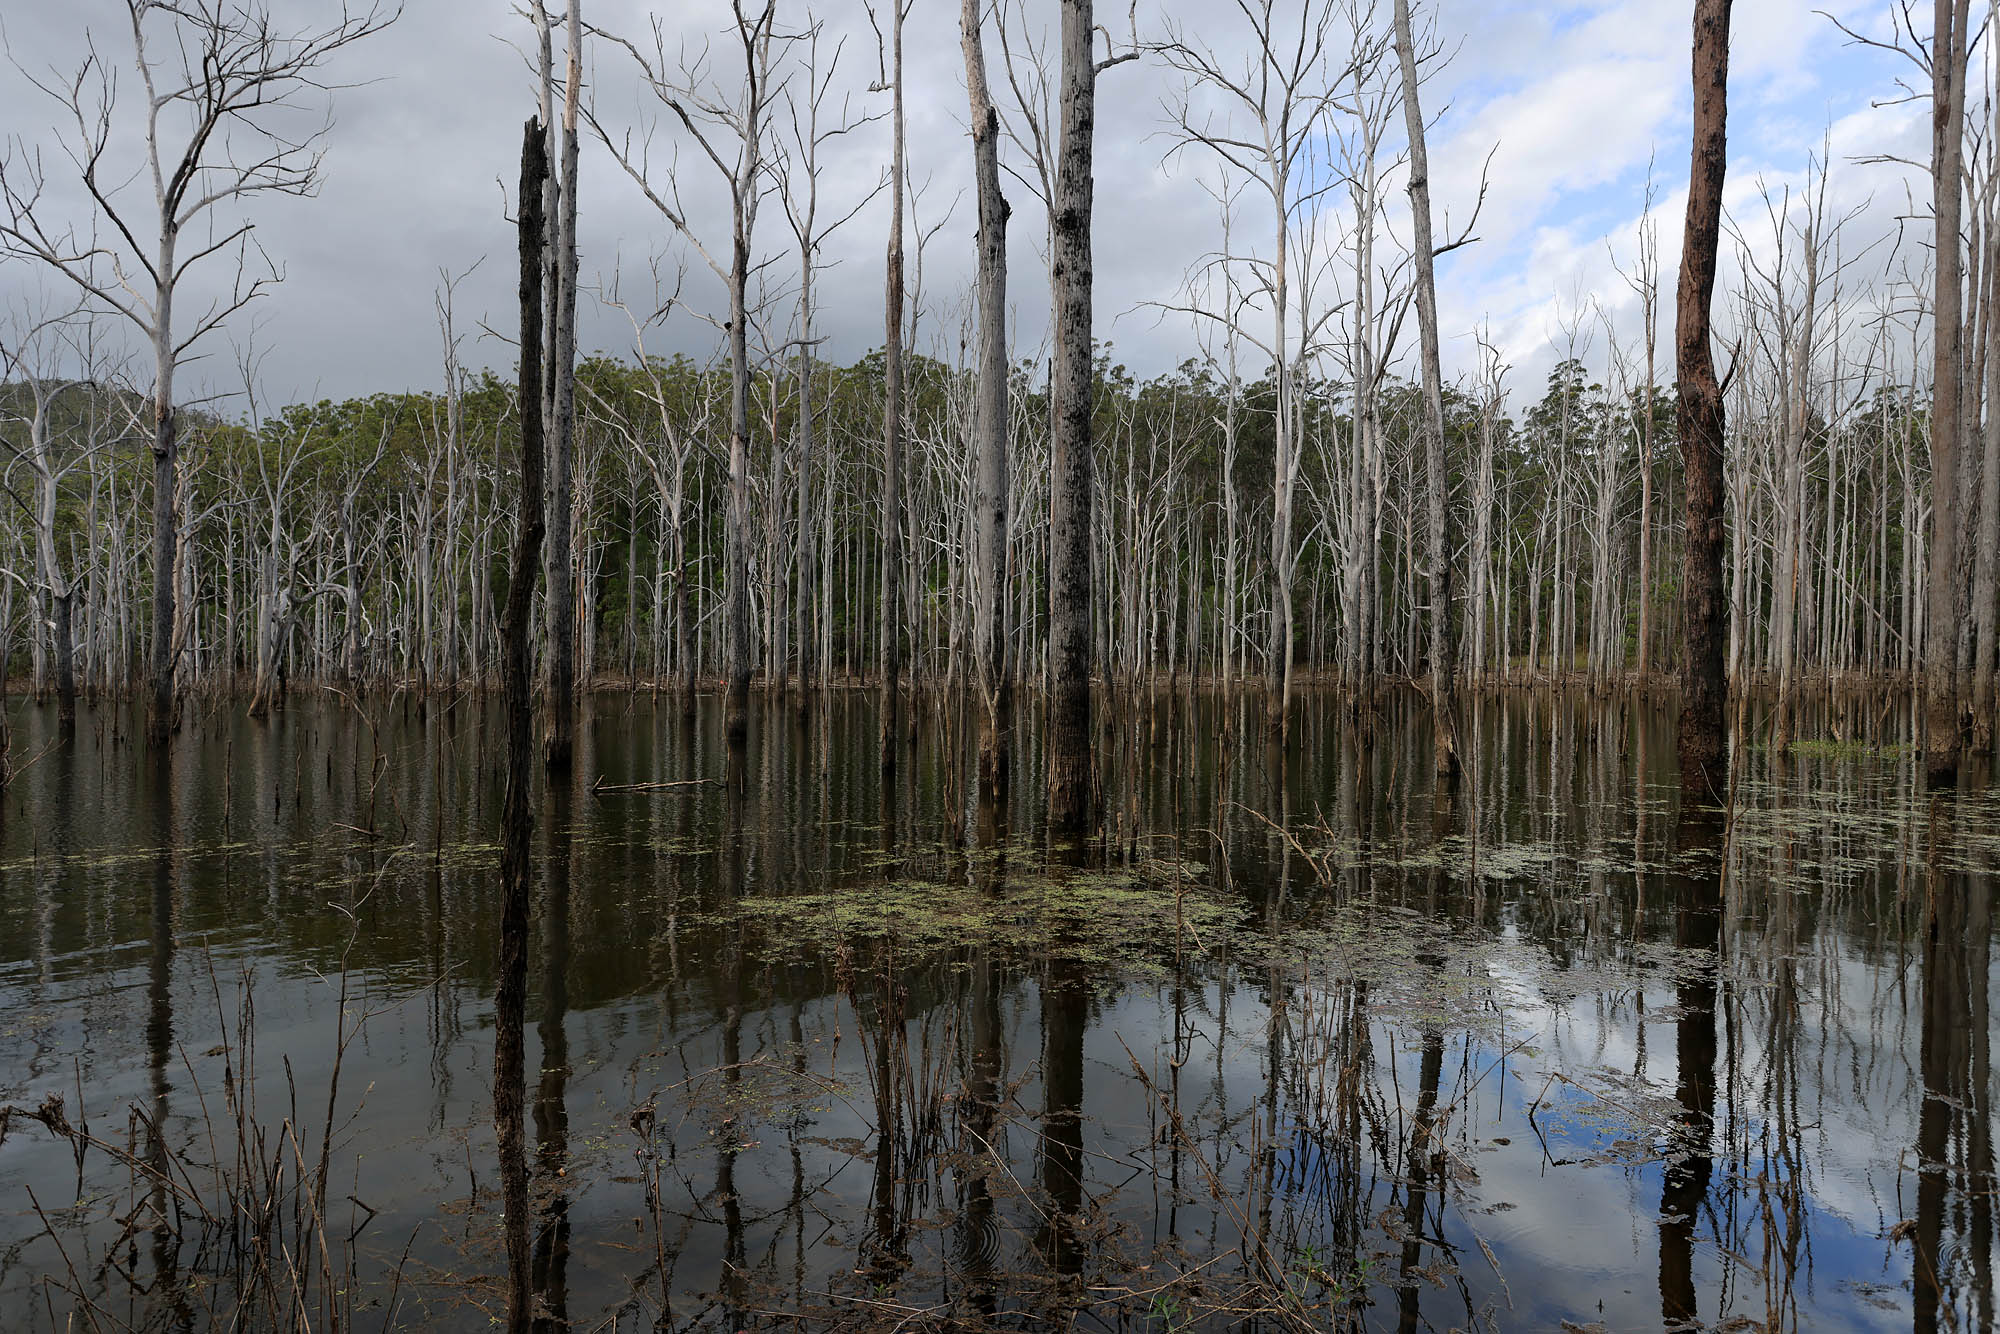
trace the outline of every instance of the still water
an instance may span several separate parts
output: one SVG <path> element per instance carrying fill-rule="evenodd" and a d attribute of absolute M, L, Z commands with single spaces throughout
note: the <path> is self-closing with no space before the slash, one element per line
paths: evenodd
<path fill-rule="evenodd" d="M 1433 791 L 1427 724 L 1393 704 L 1363 734 L 1333 697 L 1307 696 L 1285 752 L 1266 746 L 1254 702 L 1178 695 L 1120 702 L 1102 736 L 1106 837 L 1082 850 L 1049 845 L 1026 777 L 1002 810 L 980 810 L 965 786 L 965 719 L 926 700 L 895 776 L 881 779 L 872 699 L 763 704 L 733 773 L 707 700 L 692 717 L 647 695 L 598 697 L 581 729 L 575 777 L 540 798 L 527 1045 L 536 1323 L 544 1329 L 1993 1329 L 1993 887 L 2000 872 L 2000 796 L 1978 784 L 1931 799 L 1905 746 L 1851 742 L 1775 757 L 1743 746 L 1730 812 L 1682 817 L 1665 708 L 1546 694 L 1483 699 L 1468 709 L 1466 781 Z M 164 771 L 144 755 L 133 716 L 100 709 L 60 745 L 52 711 L 15 704 L 16 779 L 0 807 L 0 1324 L 0 1328 L 491 1328 L 507 1299 L 492 1103 L 501 715 L 490 703 L 302 699 L 265 724 L 218 706 L 190 718 Z M 1038 773 L 1033 716 L 1023 717 L 1016 772 Z"/>

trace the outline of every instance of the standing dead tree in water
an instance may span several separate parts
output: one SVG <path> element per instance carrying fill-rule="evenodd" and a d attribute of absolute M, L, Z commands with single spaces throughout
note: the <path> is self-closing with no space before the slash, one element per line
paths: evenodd
<path fill-rule="evenodd" d="M 1051 378 L 1052 420 L 1049 670 L 1047 792 L 1051 827 L 1066 832 L 1083 832 L 1091 819 L 1095 790 L 1091 740 L 1092 636 L 1091 523 L 1094 485 L 1092 450 L 1092 264 L 1093 142 L 1095 117 L 1092 0 L 1063 0 L 1061 26 L 1061 126 L 1052 196 L 1052 277 L 1055 332 Z"/>
<path fill-rule="evenodd" d="M 1977 473 L 1977 515 L 1967 514 L 1967 530 L 1975 542 L 1970 588 L 1974 599 L 1966 627 L 1975 637 L 1967 704 L 1973 722 L 1971 742 L 1975 754 L 1992 754 L 1996 711 L 2000 711 L 2000 697 L 1995 694 L 1995 674 L 2000 655 L 1995 636 L 2000 633 L 2000 329 L 1995 326 L 2000 313 L 2000 139 L 2000 97 L 1989 97 L 1991 120 L 1983 140 L 1984 188 L 1976 192 L 1982 206 L 1976 216 L 1983 241 L 1983 267 L 1977 298 L 1984 304 L 1983 337 L 1970 364 L 1975 386 L 1983 384 L 1985 411 Z M 2000 57 L 1989 36 L 1988 61 Z"/>
<path fill-rule="evenodd" d="M 1653 214 L 1655 193 L 1650 168 L 1646 196 L 1637 236 L 1637 252 L 1632 270 L 1620 269 L 1620 275 L 1639 303 L 1645 366 L 1639 397 L 1637 438 L 1640 482 L 1637 552 L 1637 580 L 1638 584 L 1636 684 L 1643 690 L 1648 683 L 1651 668 L 1652 602 L 1653 459 L 1656 423 L 1657 319 L 1659 294 L 1658 226 Z"/>
<path fill-rule="evenodd" d="M 1992 162 L 1980 182 L 1977 153 L 1970 173 L 1988 207 L 1974 210 L 1968 267 L 1965 210 L 1966 185 L 1965 112 L 1970 49 L 1976 32 L 1970 22 L 1970 0 L 1935 0 L 1929 41 L 1915 33 L 1909 4 L 1892 11 L 1892 41 L 1877 41 L 1838 24 L 1856 42 L 1904 54 L 1930 81 L 1934 280 L 1931 320 L 1932 390 L 1927 434 L 1931 467 L 1929 527 L 1923 551 L 1921 655 L 1922 740 L 1927 782 L 1946 785 L 1957 779 L 1965 708 L 1970 704 L 1978 748 L 1990 746 L 1995 595 L 1991 576 L 2000 566 L 2000 486 L 1980 476 L 2000 465 L 2000 341 L 1994 334 L 1994 315 L 2000 308 L 2000 245 L 1994 245 Z M 1978 412 L 1982 373 L 1990 399 L 1984 437 Z M 1969 287 L 1973 319 L 1966 318 Z"/>
<path fill-rule="evenodd" d="M 52 673 L 61 725 L 73 728 L 76 717 L 75 609 L 80 588 L 75 570 L 63 559 L 59 537 L 63 492 L 70 477 L 80 469 L 94 466 L 100 453 L 124 437 L 133 420 L 126 395 L 112 387 L 116 377 L 103 362 L 96 345 L 93 322 L 75 308 L 18 318 L 13 331 L 0 339 L 0 384 L 14 390 L 0 399 L 0 488 L 26 518 L 33 548 L 34 581 L 29 588 L 30 650 L 35 690 L 44 691 Z M 27 495 L 16 487 L 16 468 L 28 474 Z M 73 355 L 75 376 L 63 377 L 58 368 Z"/>
<path fill-rule="evenodd" d="M 1047 738 L 1049 822 L 1058 831 L 1074 833 L 1087 829 L 1096 809 L 1096 785 L 1091 740 L 1091 691 L 1093 668 L 1092 514 L 1094 510 L 1092 317 L 1095 90 L 1097 76 L 1112 64 L 1137 57 L 1135 51 L 1095 61 L 1092 0 L 1063 0 L 1061 27 L 1061 119 L 1052 202 L 1052 277 L 1055 332 L 1051 381 L 1052 413 L 1049 687 Z"/>
<path fill-rule="evenodd" d="M 1728 48 L 1731 0 L 1697 0 L 1693 21 L 1692 72 L 1694 111 L 1691 175 L 1678 288 L 1676 322 L 1677 422 L 1686 478 L 1687 527 L 1684 554 L 1682 699 L 1677 742 L 1684 800 L 1719 799 L 1725 789 L 1726 713 L 1723 494 L 1724 404 L 1711 349 L 1710 317 L 1719 245 L 1721 200 L 1727 160 L 1726 135 Z"/>
<path fill-rule="evenodd" d="M 547 371 L 540 404 L 549 454 L 549 538 L 545 558 L 549 717 L 544 753 L 548 768 L 559 773 L 570 769 L 574 743 L 577 652 L 576 545 L 573 532 L 576 360 L 577 214 L 579 145 L 578 122 L 583 42 L 579 0 L 568 3 L 565 70 L 562 80 L 560 170 L 551 170 L 544 188 L 545 216 L 549 223 L 544 260 L 546 300 L 544 343 Z M 541 118 L 547 132 L 555 133 L 553 23 L 543 0 L 532 0 L 530 18 L 537 31 Z"/>
<path fill-rule="evenodd" d="M 1961 237 L 1965 85 L 1968 61 L 1970 0 L 1936 0 L 1930 59 L 1932 79 L 1932 173 L 1935 232 L 1934 365 L 1930 439 L 1932 495 L 1923 682 L 1924 704 L 1923 748 L 1927 780 L 1937 786 L 1955 781 L 1959 764 L 1960 728 L 1956 629 L 1962 604 L 1959 559 L 1960 516 L 1959 477 L 1961 447 L 1965 438 L 1963 268 Z"/>
<path fill-rule="evenodd" d="M 1433 245 L 1428 156 L 1409 0 L 1395 0 L 1394 39 L 1399 60 L 1409 159 L 1408 189 L 1412 212 L 1415 301 L 1418 315 L 1423 401 L 1422 446 L 1424 461 L 1429 577 L 1428 655 L 1434 726 L 1434 767 L 1439 776 L 1455 776 L 1460 766 L 1453 687 L 1454 669 L 1452 544 L 1448 519 L 1449 476 L 1445 456 L 1445 431 L 1435 279 L 1435 256 L 1467 239 L 1440 248 Z"/>
<path fill-rule="evenodd" d="M 1315 202 L 1340 182 L 1332 172 L 1319 177 L 1307 168 L 1339 89 L 1327 62 L 1332 7 L 1314 0 L 1298 0 L 1295 15 L 1273 0 L 1258 0 L 1237 6 L 1250 27 L 1251 53 L 1240 71 L 1212 45 L 1188 31 L 1175 31 L 1159 49 L 1167 64 L 1188 80 L 1169 112 L 1180 148 L 1202 147 L 1268 194 L 1272 209 L 1271 253 L 1250 263 L 1253 289 L 1267 307 L 1271 330 L 1262 340 L 1245 334 L 1238 309 L 1218 316 L 1270 358 L 1275 394 L 1267 680 L 1270 731 L 1285 734 L 1295 646 L 1294 585 L 1298 554 L 1293 535 L 1294 499 L 1302 461 L 1299 369 L 1318 329 L 1310 311 L 1293 307 L 1300 285 L 1293 227 L 1308 223 Z M 1208 97 L 1218 98 L 1242 124 L 1213 122 L 1206 106 Z"/>
<path fill-rule="evenodd" d="M 266 546 L 261 564 L 256 625 L 255 673 L 248 715 L 254 718 L 266 717 L 278 704 L 283 688 L 283 664 L 297 597 L 294 576 L 299 560 L 301 542 L 287 531 L 287 503 L 293 498 L 296 475 L 333 445 L 317 428 L 319 423 L 309 416 L 298 431 L 265 431 L 270 447 L 253 450 L 261 521 L 266 529 Z M 243 365 L 246 399 L 253 426 L 258 420 L 253 354 L 245 354 Z"/>
<path fill-rule="evenodd" d="M 1481 330 L 1477 342 L 1481 364 L 1475 381 L 1479 442 L 1477 458 L 1471 476 L 1473 531 L 1468 549 L 1469 568 L 1467 605 L 1470 612 L 1465 633 L 1467 669 L 1475 684 L 1483 682 L 1493 665 L 1488 651 L 1489 631 L 1496 621 L 1491 608 L 1496 563 L 1493 557 L 1493 535 L 1499 503 L 1496 484 L 1495 459 L 1505 394 L 1506 368 L 1488 330 Z M 1492 636 L 1504 651 L 1505 634 Z M 1495 675 L 1504 675 L 1504 657 Z"/>
<path fill-rule="evenodd" d="M 291 123 L 308 98 L 328 91 L 323 68 L 336 51 L 392 23 L 400 8 L 342 9 L 337 20 L 322 27 L 280 29 L 266 0 L 127 0 L 132 60 L 144 97 L 129 118 L 117 99 L 115 73 L 94 48 L 72 76 L 30 80 L 74 123 L 59 139 L 91 202 L 87 221 L 57 216 L 41 156 L 16 138 L 0 154 L 0 251 L 34 262 L 76 286 L 93 306 L 125 318 L 146 338 L 153 355 L 153 622 L 148 668 L 148 738 L 164 743 L 173 726 L 176 618 L 178 440 L 174 375 L 193 347 L 278 279 L 251 241 L 252 223 L 228 215 L 264 194 L 309 196 L 317 189 L 327 121 L 302 133 Z M 177 320 L 175 298 L 189 272 L 218 256 L 234 256 L 235 277 L 190 320 Z M 150 184 L 149 197 L 133 184 Z"/>
<path fill-rule="evenodd" d="M 529 1205 L 524 1123 L 525 1101 L 524 1021 L 530 900 L 530 858 L 533 829 L 533 594 L 544 534 L 542 378 L 543 310 L 544 185 L 548 168 L 544 128 L 532 117 L 524 128 L 518 207 L 520 334 L 519 348 L 520 494 L 502 629 L 507 768 L 502 820 L 502 906 L 495 1006 L 494 1113 L 506 1211 L 510 1334 L 530 1329 L 533 1301 L 528 1230 Z"/>
<path fill-rule="evenodd" d="M 1971 588 L 1974 600 L 1968 623 L 1976 638 L 1967 704 L 1973 720 L 1972 747 L 1977 754 L 1993 752 L 1995 715 L 2000 709 L 2000 698 L 1995 689 L 1996 664 L 2000 662 L 2000 555 L 2000 329 L 1996 329 L 1996 318 L 2000 318 L 2000 147 L 1994 135 L 2000 134 L 2000 98 L 1994 98 L 1992 132 L 1987 135 L 1987 188 L 1983 191 L 1985 252 L 1981 298 L 1986 302 L 1985 335 L 1975 366 L 1983 375 L 1986 414 L 1981 436 L 1983 447 L 1978 471 L 1978 500 Z"/>
<path fill-rule="evenodd" d="M 882 413 L 883 465 L 881 489 L 880 700 L 880 765 L 885 772 L 895 768 L 900 729 L 904 577 L 903 507 L 905 234 L 906 192 L 906 126 L 904 92 L 903 32 L 909 6 L 904 0 L 891 0 L 890 28 L 880 84 L 891 93 L 892 151 L 889 172 L 890 215 L 885 270 L 883 390 Z"/>
<path fill-rule="evenodd" d="M 600 303 L 625 313 L 631 326 L 636 395 L 648 410 L 632 421 L 599 405 L 593 415 L 600 427 L 619 435 L 641 461 L 653 485 L 662 539 L 655 588 L 655 625 L 670 619 L 672 629 L 665 633 L 679 708 L 685 718 L 694 715 L 696 665 L 691 633 L 693 619 L 692 570 L 689 534 L 694 525 L 690 487 L 700 456 L 699 443 L 708 437 L 716 411 L 716 398 L 700 378 L 689 374 L 684 364 L 667 362 L 647 350 L 646 334 L 679 307 L 684 275 L 677 274 L 669 291 L 657 258 L 652 265 L 653 297 L 651 314 L 640 316 L 623 297 L 621 279 L 599 294 Z M 672 587 L 670 612 L 668 606 L 667 585 Z M 692 387 L 691 396 L 678 392 Z"/>
<path fill-rule="evenodd" d="M 809 696 L 817 638 L 815 627 L 831 618 L 831 609 L 813 594 L 819 552 L 815 537 L 815 495 L 822 445 L 815 396 L 820 363 L 816 322 L 815 277 L 824 264 L 820 253 L 828 238 L 873 199 L 880 187 L 868 191 L 846 211 L 822 217 L 820 156 L 827 145 L 877 117 L 850 114 L 844 101 L 837 117 L 828 115 L 842 48 L 838 43 L 822 65 L 820 42 L 824 25 L 813 20 L 804 33 L 803 87 L 786 88 L 791 133 L 775 164 L 779 197 L 798 248 L 799 286 L 797 295 L 794 514 L 796 540 L 793 553 L 797 644 L 796 668 L 802 709 Z"/>
<path fill-rule="evenodd" d="M 1815 396 L 1826 396 L 1829 380 L 1823 362 L 1835 339 L 1841 302 L 1837 284 L 1842 270 L 1841 231 L 1853 215 L 1827 217 L 1825 162 L 1823 153 L 1810 160 L 1804 188 L 1795 201 L 1789 188 L 1762 191 L 1771 237 L 1761 249 L 1740 238 L 1740 266 L 1744 275 L 1745 359 L 1767 375 L 1769 386 L 1762 395 L 1773 421 L 1759 434 L 1769 441 L 1768 493 L 1773 520 L 1769 652 L 1778 680 L 1771 718 L 1771 746 L 1782 752 L 1793 746 L 1802 658 L 1809 648 L 1806 606 L 1813 591 L 1808 506 L 1811 475 L 1821 471 L 1809 456 L 1832 414 Z"/>
<path fill-rule="evenodd" d="M 1005 308 L 1007 285 L 1006 236 L 1010 210 L 1001 188 L 999 157 L 1000 122 L 988 84 L 983 44 L 981 0 L 962 0 L 960 25 L 967 80 L 977 204 L 977 338 L 974 413 L 975 468 L 972 577 L 974 654 L 984 713 L 979 756 L 980 792 L 995 796 L 1006 789 L 1011 723 L 1011 676 L 1007 659 L 1008 419 L 1008 379 Z"/>
<path fill-rule="evenodd" d="M 751 663 L 749 591 L 749 416 L 748 291 L 756 217 L 764 188 L 766 115 L 780 88 L 774 0 L 752 13 L 734 0 L 732 30 L 743 59 L 743 86 L 733 100 L 709 86 L 700 60 L 669 71 L 664 25 L 655 19 L 652 57 L 627 39 L 610 37 L 631 54 L 646 85 L 673 116 L 722 179 L 731 205 L 731 240 L 726 264 L 710 252 L 690 225 L 671 165 L 656 180 L 650 157 L 651 128 L 636 141 L 630 131 L 615 139 L 591 111 L 586 113 L 601 141 L 658 211 L 697 252 L 726 287 L 730 313 L 724 326 L 730 370 L 728 477 L 725 527 L 726 677 L 725 734 L 733 745 L 746 739 Z"/>
<path fill-rule="evenodd" d="M 1345 536 L 1341 575 L 1343 610 L 1343 671 L 1351 716 L 1362 722 L 1374 711 L 1368 700 L 1387 654 L 1381 562 L 1382 521 L 1390 430 L 1384 407 L 1384 385 L 1410 299 L 1396 281 L 1394 266 L 1379 259 L 1377 243 L 1383 214 L 1381 147 L 1395 113 L 1398 84 L 1382 74 L 1383 43 L 1361 40 L 1366 15 L 1355 12 L 1354 85 L 1347 124 L 1337 129 L 1349 169 L 1344 174 L 1352 212 L 1349 232 L 1352 284 L 1341 352 L 1350 389 L 1350 460 L 1346 469 Z"/>

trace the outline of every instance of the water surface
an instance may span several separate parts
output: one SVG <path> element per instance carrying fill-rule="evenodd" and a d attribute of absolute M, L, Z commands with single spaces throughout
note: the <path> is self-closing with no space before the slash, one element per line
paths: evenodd
<path fill-rule="evenodd" d="M 1395 700 L 1363 731 L 1333 696 L 1306 696 L 1287 749 L 1267 746 L 1252 702 L 1166 694 L 1117 701 L 1102 737 L 1107 835 L 1086 849 L 1050 845 L 1038 824 L 1034 718 L 1024 716 L 1011 801 L 983 811 L 965 787 L 966 720 L 926 696 L 896 775 L 881 779 L 872 699 L 761 702 L 735 772 L 706 700 L 692 719 L 651 695 L 600 695 L 582 730 L 575 778 L 541 796 L 527 1043 L 538 1318 L 548 1328 L 1610 1329 L 1993 1329 L 1993 887 L 2000 860 L 2000 799 L 1980 785 L 1932 799 L 1907 748 L 1849 742 L 1779 758 L 1745 746 L 1729 814 L 1682 818 L 1665 709 L 1541 693 L 1480 700 L 1468 710 L 1466 781 L 1434 791 L 1427 725 Z M 192 716 L 164 773 L 143 754 L 134 717 L 105 707 L 59 745 L 52 711 L 16 703 L 16 782 L 0 802 L 0 1098 L 14 1109 L 0 1154 L 0 1326 L 488 1328 L 506 1304 L 491 1100 L 501 718 L 489 702 L 301 699 L 264 724 L 217 706 Z"/>

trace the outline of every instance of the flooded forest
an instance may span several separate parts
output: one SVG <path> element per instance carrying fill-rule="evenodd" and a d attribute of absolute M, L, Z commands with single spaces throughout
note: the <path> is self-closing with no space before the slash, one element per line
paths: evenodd
<path fill-rule="evenodd" d="M 1790 17 L 1879 64 L 1874 100 L 1793 162 L 1770 166 L 1769 14 L 1718 0 L 1671 7 L 1677 101 L 1616 235 L 1561 238 L 1598 264 L 1533 326 L 1466 312 L 1533 156 L 1464 109 L 1509 44 L 1454 0 L 1270 0 L 1093 8 L 1093 0 L 733 0 L 672 15 L 613 0 L 452 11 L 508 59 L 483 234 L 342 339 L 430 349 L 398 388 L 274 397 L 259 317 L 289 300 L 287 229 L 338 191 L 344 118 L 416 120 L 390 52 L 435 1 L 77 0 L 0 33 L 0 1330 L 1004 1331 L 1995 1330 L 1996 648 L 2000 648 L 2000 30 L 1992 4 L 1846 4 Z M 1133 154 L 1150 182 L 1195 182 L 1203 209 L 1130 229 Z M 593 250 L 590 211 L 618 207 L 647 229 Z M 356 285 L 406 258 L 351 245 L 337 263 Z M 1918 146 L 1861 132 L 1915 103 Z M 1612 0 L 1564 41 L 1632 18 Z"/>

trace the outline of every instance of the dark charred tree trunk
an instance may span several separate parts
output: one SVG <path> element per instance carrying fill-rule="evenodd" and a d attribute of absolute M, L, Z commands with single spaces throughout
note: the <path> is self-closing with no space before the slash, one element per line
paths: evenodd
<path fill-rule="evenodd" d="M 532 629 L 533 593 L 544 533 L 542 375 L 544 185 L 548 167 L 543 126 L 532 117 L 525 126 L 519 194 L 520 338 L 519 404 L 521 489 L 508 592 L 503 615 L 502 679 L 506 722 L 507 772 L 502 818 L 501 919 L 495 1006 L 494 1112 L 506 1215 L 509 1334 L 529 1330 L 533 1304 L 527 1168 L 524 1132 L 525 1084 L 524 1027 L 530 905 L 530 854 L 534 820 L 530 797 L 534 763 Z"/>
<path fill-rule="evenodd" d="M 1093 668 L 1091 555 L 1093 494 L 1092 419 L 1092 247 L 1094 88 L 1092 0 L 1063 0 L 1061 39 L 1061 129 L 1053 204 L 1055 334 L 1052 373 L 1054 435 L 1052 445 L 1049 680 L 1047 736 L 1049 821 L 1054 829 L 1081 833 L 1091 822 L 1095 799 L 1091 725 L 1091 689 Z"/>
<path fill-rule="evenodd" d="M 53 631 L 59 724 L 65 732 L 75 728 L 77 695 L 75 670 L 73 616 L 76 586 L 72 583 L 50 597 Z"/>
<path fill-rule="evenodd" d="M 1731 0 L 1696 0 L 1693 30 L 1694 129 L 1690 181 L 1676 311 L 1677 420 L 1686 480 L 1686 533 L 1683 581 L 1684 660 L 1682 666 L 1678 750 L 1684 800 L 1718 800 L 1726 789 L 1727 689 L 1724 667 L 1728 614 L 1723 576 L 1724 532 L 1724 404 L 1711 349 L 1710 318 L 1717 262 L 1722 189 L 1726 170 L 1727 67 Z"/>
<path fill-rule="evenodd" d="M 566 1028 L 571 937 L 569 929 L 573 843 L 572 793 L 566 783 L 551 783 L 548 876 L 542 911 L 542 1002 L 538 1030 L 542 1056 L 533 1112 L 536 1129 L 537 1172 L 548 1188 L 544 1213 L 534 1233 L 532 1285 L 537 1301 L 536 1334 L 557 1334 L 570 1328 L 567 1309 L 568 1262 L 571 1236 L 567 1182 L 569 1123 L 565 1101 L 570 1070 Z"/>

